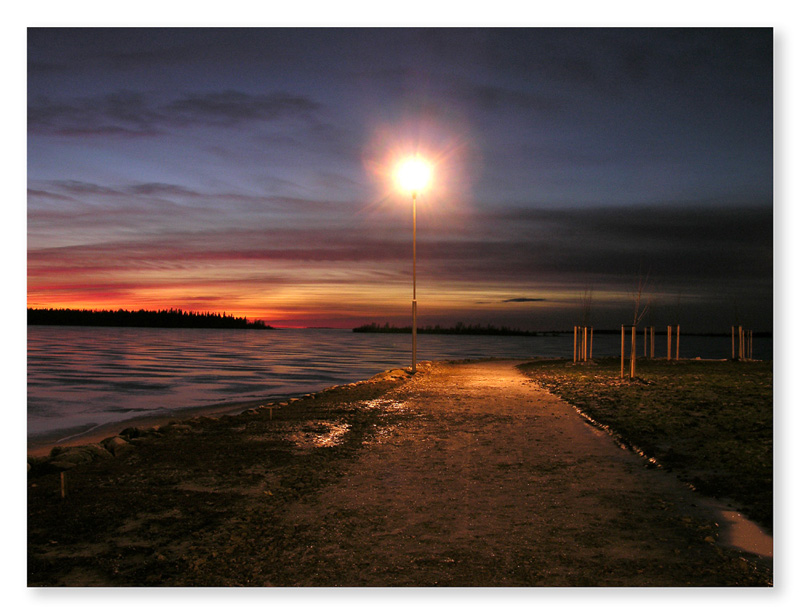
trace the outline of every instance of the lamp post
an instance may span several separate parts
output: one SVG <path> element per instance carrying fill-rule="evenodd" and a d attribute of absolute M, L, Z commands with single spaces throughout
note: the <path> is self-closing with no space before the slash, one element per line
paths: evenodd
<path fill-rule="evenodd" d="M 430 180 L 431 174 L 430 166 L 420 157 L 416 156 L 402 162 L 397 171 L 397 181 L 403 189 L 411 192 L 412 198 L 412 217 L 413 223 L 412 246 L 412 357 L 411 372 L 416 373 L 417 335 L 417 310 L 416 287 L 416 202 L 418 192 L 427 186 Z"/>

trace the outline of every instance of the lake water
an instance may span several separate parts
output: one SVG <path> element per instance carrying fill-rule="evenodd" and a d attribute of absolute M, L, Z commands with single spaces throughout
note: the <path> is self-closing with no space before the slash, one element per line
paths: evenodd
<path fill-rule="evenodd" d="M 79 433 L 100 425 L 139 416 L 166 414 L 176 409 L 232 402 L 258 402 L 316 391 L 334 385 L 365 379 L 387 369 L 410 365 L 410 335 L 386 334 L 358 334 L 343 330 L 238 330 L 28 326 L 28 436 L 54 432 Z M 572 335 L 531 337 L 422 335 L 418 336 L 418 361 L 430 360 L 495 357 L 517 358 L 542 357 L 572 357 Z M 730 358 L 730 339 L 723 337 L 681 337 L 681 357 Z M 594 335 L 594 357 L 619 355 L 619 335 Z M 755 339 L 754 358 L 772 359 L 772 339 Z M 656 337 L 656 352 L 660 357 L 666 355 L 666 337 Z"/>

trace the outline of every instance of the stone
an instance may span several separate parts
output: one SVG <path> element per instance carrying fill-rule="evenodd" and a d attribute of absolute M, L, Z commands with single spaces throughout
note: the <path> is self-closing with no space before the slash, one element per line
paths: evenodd
<path fill-rule="evenodd" d="M 130 443 L 126 440 L 119 436 L 115 436 L 104 439 L 101 443 L 106 450 L 116 457 L 132 449 Z"/>
<path fill-rule="evenodd" d="M 170 423 L 170 424 L 163 426 L 159 429 L 160 432 L 165 434 L 174 433 L 185 433 L 190 431 L 193 429 L 190 425 L 182 423 Z"/>
<path fill-rule="evenodd" d="M 51 469 L 59 471 L 67 471 L 77 466 L 77 464 L 72 462 L 60 461 L 55 460 L 51 462 L 50 461 L 49 465 Z"/>
<path fill-rule="evenodd" d="M 58 463 L 65 463 L 73 465 L 77 465 L 89 463 L 102 458 L 111 458 L 112 454 L 103 446 L 98 444 L 87 444 L 89 445 L 67 448 L 60 448 L 58 453 L 53 456 L 51 452 L 51 465 Z"/>
<path fill-rule="evenodd" d="M 129 427 L 120 432 L 119 436 L 129 439 L 133 439 L 138 438 L 143 436 L 144 434 L 142 430 L 136 427 Z"/>

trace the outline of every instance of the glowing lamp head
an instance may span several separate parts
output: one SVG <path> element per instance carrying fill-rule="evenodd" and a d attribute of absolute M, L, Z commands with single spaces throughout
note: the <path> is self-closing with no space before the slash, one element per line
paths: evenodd
<path fill-rule="evenodd" d="M 431 170 L 430 165 L 420 158 L 414 157 L 403 161 L 398 167 L 396 175 L 397 182 L 402 189 L 416 193 L 422 190 L 430 183 L 431 175 Z"/>

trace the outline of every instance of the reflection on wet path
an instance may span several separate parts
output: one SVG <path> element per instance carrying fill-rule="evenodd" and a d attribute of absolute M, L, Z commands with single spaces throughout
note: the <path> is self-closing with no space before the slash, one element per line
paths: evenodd
<path fill-rule="evenodd" d="M 720 505 L 718 509 L 722 518 L 720 538 L 722 543 L 735 547 L 739 549 L 769 558 L 773 557 L 773 537 L 764 532 L 759 526 L 738 512 Z"/>

